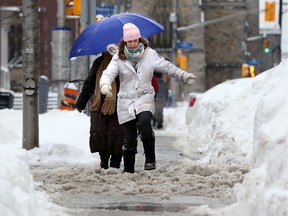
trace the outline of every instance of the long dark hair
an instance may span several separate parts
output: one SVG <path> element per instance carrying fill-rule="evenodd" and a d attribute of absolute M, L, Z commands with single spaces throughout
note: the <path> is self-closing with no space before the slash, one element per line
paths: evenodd
<path fill-rule="evenodd" d="M 124 47 L 126 44 L 126 42 L 122 39 L 119 44 L 119 59 L 123 60 L 127 60 L 127 59 L 124 53 Z M 142 38 L 139 38 L 139 43 L 143 43 L 144 45 L 144 49 L 146 49 L 149 45 L 148 41 L 144 38 L 140 37 Z"/>

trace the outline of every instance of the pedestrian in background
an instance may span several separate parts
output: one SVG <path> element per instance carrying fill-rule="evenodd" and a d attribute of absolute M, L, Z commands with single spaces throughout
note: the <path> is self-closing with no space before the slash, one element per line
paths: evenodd
<path fill-rule="evenodd" d="M 128 23 L 123 26 L 123 38 L 119 44 L 119 52 L 114 55 L 106 70 L 104 71 L 100 81 L 101 90 L 102 94 L 112 97 L 114 93 L 111 90 L 111 84 L 116 77 L 119 76 L 120 82 L 120 89 L 118 95 L 117 109 L 119 122 L 123 126 L 125 134 L 125 139 L 123 148 L 124 166 L 124 172 L 134 173 L 135 159 L 135 155 L 137 151 L 137 125 L 138 125 L 141 139 L 143 144 L 145 159 L 144 170 L 151 170 L 156 169 L 155 144 L 155 136 L 152 128 L 151 121 L 155 111 L 155 103 L 154 98 L 155 92 L 151 82 L 154 72 L 157 71 L 179 79 L 188 84 L 192 84 L 196 78 L 193 74 L 182 70 L 160 56 L 156 51 L 149 47 L 146 39 L 141 37 L 140 30 L 133 23 Z"/>
<path fill-rule="evenodd" d="M 154 123 L 158 130 L 163 128 L 163 110 L 166 105 L 167 105 L 168 97 L 168 86 L 167 82 L 163 79 L 163 74 L 158 72 L 154 72 L 155 77 L 157 78 L 158 84 L 158 93 L 156 94 L 155 103 L 155 108 Z"/>
<path fill-rule="evenodd" d="M 119 89 L 119 78 L 117 77 L 111 84 L 111 91 L 113 92 L 113 96 L 109 98 L 101 94 L 99 83 L 100 77 L 112 58 L 112 55 L 117 51 L 118 47 L 114 45 L 109 45 L 107 48 L 108 52 L 102 53 L 102 56 L 98 57 L 94 62 L 88 76 L 85 81 L 75 106 L 79 112 L 82 112 L 93 94 L 93 98 L 90 109 L 91 110 L 90 125 L 90 135 L 89 144 L 91 153 L 99 152 L 101 162 L 100 163 L 101 168 L 106 169 L 110 167 L 115 168 L 120 168 L 122 157 L 122 149 L 124 142 L 124 130 L 119 124 L 116 109 L 117 98 L 117 93 Z"/>

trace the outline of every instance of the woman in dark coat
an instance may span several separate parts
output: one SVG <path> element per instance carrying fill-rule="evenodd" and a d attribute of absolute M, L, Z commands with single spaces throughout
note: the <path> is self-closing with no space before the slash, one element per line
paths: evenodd
<path fill-rule="evenodd" d="M 115 97 L 109 98 L 101 94 L 99 85 L 99 81 L 103 71 L 105 70 L 111 59 L 113 54 L 117 49 L 117 47 L 110 44 L 107 48 L 109 52 L 102 53 L 102 56 L 97 58 L 94 62 L 88 76 L 84 82 L 81 92 L 76 102 L 75 108 L 80 112 L 85 109 L 87 103 L 93 94 L 93 99 L 90 105 L 91 114 L 90 123 L 90 137 L 89 144 L 91 153 L 99 152 L 101 162 L 100 163 L 101 168 L 108 169 L 109 167 L 109 158 L 110 160 L 110 167 L 116 168 L 120 168 L 122 157 L 122 148 L 124 141 L 124 132 L 122 128 L 119 124 L 116 109 L 117 93 L 119 89 L 119 78 L 115 79 L 112 87 Z"/>

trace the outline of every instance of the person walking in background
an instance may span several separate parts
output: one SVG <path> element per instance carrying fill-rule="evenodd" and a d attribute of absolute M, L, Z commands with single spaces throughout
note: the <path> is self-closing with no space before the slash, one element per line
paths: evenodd
<path fill-rule="evenodd" d="M 100 77 L 112 58 L 112 55 L 117 51 L 118 47 L 114 45 L 109 45 L 107 48 L 107 52 L 102 53 L 102 56 L 98 57 L 94 62 L 88 76 L 84 82 L 84 84 L 76 103 L 75 107 L 80 113 L 84 110 L 87 103 L 93 94 L 93 98 L 90 109 L 91 110 L 90 127 L 90 137 L 89 144 L 91 153 L 99 152 L 101 162 L 100 163 L 101 168 L 106 169 L 110 167 L 115 168 L 120 168 L 122 157 L 122 147 L 124 143 L 124 129 L 119 125 L 117 113 L 116 111 L 117 93 L 119 89 L 119 78 L 116 77 L 115 81 L 111 83 L 111 89 L 113 93 L 113 96 L 108 98 L 101 94 L 99 83 Z"/>
<path fill-rule="evenodd" d="M 158 80 L 156 76 L 154 75 L 153 75 L 152 79 L 151 83 L 152 81 L 152 86 L 153 86 L 155 93 L 155 97 L 156 95 L 157 94 L 159 89 Z"/>
<path fill-rule="evenodd" d="M 154 123 L 156 127 L 157 125 L 157 129 L 159 129 L 163 128 L 163 110 L 165 106 L 166 104 L 167 106 L 168 96 L 168 86 L 167 82 L 163 79 L 163 74 L 158 72 L 154 72 L 156 79 L 157 77 L 158 85 L 158 92 L 156 95 L 155 104 L 155 108 Z"/>
<path fill-rule="evenodd" d="M 101 93 L 111 98 L 115 93 L 112 92 L 111 84 L 118 75 L 120 82 L 120 89 L 118 95 L 117 110 L 119 122 L 123 126 L 125 134 L 125 139 L 123 148 L 124 168 L 124 172 L 135 173 L 135 155 L 137 151 L 137 126 L 139 127 L 140 135 L 143 144 L 145 159 L 144 170 L 151 170 L 156 169 L 155 144 L 155 136 L 152 128 L 151 121 L 155 111 L 155 103 L 154 99 L 155 93 L 154 89 L 151 83 L 154 71 L 157 71 L 179 79 L 188 84 L 192 84 L 196 78 L 193 74 L 182 70 L 160 56 L 156 51 L 149 47 L 146 39 L 141 37 L 140 31 L 137 26 L 131 23 L 126 23 L 123 27 L 123 37 L 119 44 L 119 51 L 114 56 L 100 79 Z"/>

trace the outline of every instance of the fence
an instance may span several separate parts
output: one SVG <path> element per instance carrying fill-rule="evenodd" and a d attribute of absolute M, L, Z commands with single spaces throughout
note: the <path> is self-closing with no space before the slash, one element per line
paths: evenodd
<path fill-rule="evenodd" d="M 58 94 L 53 92 L 49 92 L 48 94 L 47 103 L 47 111 L 54 109 L 58 109 Z M 14 102 L 14 106 L 12 107 L 16 110 L 22 110 L 23 102 L 23 94 L 21 93 L 15 93 Z"/>

